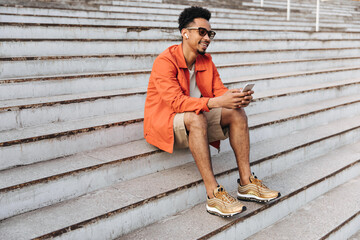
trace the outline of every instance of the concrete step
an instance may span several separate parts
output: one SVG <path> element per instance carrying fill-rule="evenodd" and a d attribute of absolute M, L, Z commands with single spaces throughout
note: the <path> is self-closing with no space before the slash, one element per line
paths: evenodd
<path fill-rule="evenodd" d="M 359 142 L 352 145 L 350 145 L 331 151 L 327 154 L 316 158 L 309 159 L 290 168 L 283 172 L 279 172 L 273 175 L 259 175 L 270 188 L 279 190 L 282 194 L 281 198 L 267 204 L 243 203 L 249 208 L 245 212 L 236 217 L 228 219 L 217 218 L 208 214 L 205 210 L 205 204 L 202 199 L 198 205 L 187 207 L 185 211 L 169 217 L 150 226 L 121 237 L 117 239 L 132 239 L 151 238 L 157 237 L 169 239 L 180 239 L 184 235 L 189 236 L 193 239 L 244 239 L 272 223 L 273 223 L 312 200 L 324 194 L 330 190 L 354 178 L 359 176 Z M 230 191 L 236 189 L 236 179 L 238 174 L 234 168 L 234 174 L 224 174 L 218 177 L 218 181 L 222 184 Z M 168 206 L 162 205 L 163 208 L 169 209 L 170 205 Z M 329 162 L 333 163 L 337 166 L 329 166 Z M 338 161 L 338 157 L 342 158 L 344 162 Z M 204 191 L 201 196 L 205 196 Z M 232 191 L 232 196 L 236 193 Z"/>
<path fill-rule="evenodd" d="M 111 1 L 112 6 L 113 5 L 131 6 L 144 7 L 149 7 L 166 8 L 181 9 L 181 10 L 189 6 L 188 5 L 174 4 L 156 3 L 154 2 L 150 3 L 146 3 L 135 1 Z M 316 4 L 312 4 L 293 1 L 291 3 L 292 6 L 297 7 L 309 8 L 313 9 L 313 7 L 317 5 Z M 287 1 L 273 1 L 265 0 L 266 6 L 269 4 L 276 4 L 282 6 L 287 5 Z M 255 1 L 243 1 L 242 0 L 241 5 L 246 5 L 252 3 L 256 3 L 259 4 L 255 6 L 259 6 L 260 1 L 253 0 Z M 337 10 L 332 6 L 330 6 L 324 2 L 323 1 L 322 6 L 326 9 L 332 9 Z M 351 10 L 350 9 L 354 10 L 357 6 L 344 5 L 343 8 Z M 109 4 L 109 2 L 103 1 L 96 1 L 98 0 L 90 2 L 90 3 L 99 4 L 105 3 Z M 226 9 L 221 9 L 224 10 L 228 10 Z"/>
<path fill-rule="evenodd" d="M 26 76 L 30 74 L 35 74 L 38 76 L 46 76 L 66 74 L 74 74 L 86 72 L 121 71 L 126 71 L 147 69 L 151 69 L 157 54 L 141 54 L 127 55 L 121 54 L 119 55 L 98 55 L 76 56 L 57 56 L 35 57 L 12 57 L 0 58 L 0 62 L 5 72 L 13 72 L 14 69 L 17 69 L 17 77 Z M 219 52 L 212 52 L 211 54 L 216 65 L 222 64 L 245 63 L 270 60 L 274 61 L 304 59 L 315 59 L 319 57 L 327 58 L 356 57 L 360 56 L 360 48 L 344 48 L 340 49 L 304 49 L 290 50 L 286 49 L 247 51 Z M 31 72 L 29 73 L 30 68 Z"/>
<path fill-rule="evenodd" d="M 322 9 L 343 10 L 354 10 L 358 7 L 355 5 L 351 5 L 344 3 L 341 5 L 335 5 L 328 1 L 322 1 L 321 3 L 321 7 Z M 316 3 L 314 2 L 291 1 L 291 7 L 301 7 L 313 9 L 315 6 L 316 8 Z M 266 0 L 264 6 L 272 5 L 287 6 L 287 1 L 276 1 Z M 250 3 L 255 3 L 260 4 L 260 0 L 254 0 L 252 1 L 246 2 L 242 2 L 242 6 Z"/>
<path fill-rule="evenodd" d="M 0 6 L 0 13 L 12 15 L 13 14 L 24 15 L 47 16 L 58 16 L 78 18 L 89 18 L 112 19 L 117 19 L 152 20 L 175 21 L 178 19 L 178 14 L 169 14 L 171 13 L 162 14 L 152 13 L 154 14 L 140 13 L 115 12 L 101 11 L 74 9 L 60 9 L 50 8 L 20 7 L 6 5 Z M 285 14 L 280 13 L 277 15 L 265 15 L 261 14 L 255 15 L 250 12 L 234 15 L 228 16 L 225 14 L 216 14 L 219 16 L 213 16 L 211 20 L 213 22 L 225 21 L 248 20 L 267 20 L 284 22 L 286 18 Z M 295 12 L 292 16 L 292 22 L 312 22 L 315 20 L 315 16 L 309 15 L 304 18 L 304 14 L 299 15 Z M 331 23 L 329 22 L 342 23 L 347 18 L 333 16 L 330 18 L 326 17 L 322 18 L 322 22 Z"/>
<path fill-rule="evenodd" d="M 313 70 L 325 68 L 350 67 L 359 65 L 360 58 L 356 56 L 357 57 L 341 57 L 323 58 L 297 59 L 287 60 L 285 59 L 273 61 L 258 61 L 242 63 L 236 63 L 217 65 L 220 74 L 224 79 L 236 76 L 250 76 L 255 74 L 253 73 L 262 74 L 272 74 L 278 72 L 283 72 L 300 71 Z M 15 78 L 28 78 L 30 77 L 35 78 L 43 76 L 51 77 L 56 76 L 60 77 L 66 74 L 103 74 L 111 72 L 120 72 L 113 68 L 117 66 L 112 67 L 112 63 L 108 63 L 108 69 L 101 68 L 101 72 L 90 67 L 80 72 L 73 72 L 69 69 L 64 68 L 60 71 L 54 68 L 52 72 L 48 72 L 52 69 L 47 69 L 39 68 L 35 69 L 28 64 L 28 61 L 17 61 L 19 62 L 23 62 L 23 68 L 20 69 L 11 64 L 11 61 L 5 61 L 5 63 L 0 66 L 0 80 L 9 80 Z M 138 70 L 135 72 L 144 71 L 151 71 L 146 69 Z"/>
<path fill-rule="evenodd" d="M 359 231 L 349 238 L 349 240 L 359 240 L 360 238 L 360 229 Z"/>
<path fill-rule="evenodd" d="M 320 4 L 320 14 L 324 14 L 329 13 L 336 15 L 347 16 L 352 16 L 352 14 L 358 14 L 355 10 L 353 6 L 350 10 L 350 8 L 346 8 L 342 9 L 341 7 L 337 8 L 324 6 L 323 4 Z M 316 13 L 316 2 L 315 2 L 311 5 L 310 5 L 291 3 L 290 6 L 292 11 L 296 10 L 303 11 L 305 10 Z M 287 9 L 287 2 L 270 2 L 266 1 L 264 5 L 265 8 L 270 8 Z M 259 6 L 259 3 L 249 2 L 242 2 L 242 5 L 245 6 L 255 7 Z"/>
<path fill-rule="evenodd" d="M 37 210 L 5 220 L 0 223 L 0 229 L 6 229 L 5 237 L 22 237 L 14 234 L 25 234 L 32 237 L 50 233 L 47 237 L 65 233 L 70 238 L 78 238 L 76 229 L 81 226 L 82 237 L 99 238 L 95 235 L 89 235 L 88 229 L 92 229 L 92 233 L 98 234 L 103 238 L 113 238 L 139 227 L 150 223 L 194 205 L 203 201 L 205 196 L 201 180 L 194 163 L 190 163 L 176 168 L 119 183 L 112 186 L 76 199 L 65 202 L 46 208 Z M 350 146 L 340 153 L 344 160 L 340 162 L 335 159 L 336 154 L 331 154 L 335 157 L 326 160 L 328 165 L 323 165 L 326 161 L 316 160 L 319 166 L 330 166 L 322 169 L 325 171 L 307 179 L 309 184 L 320 178 L 323 183 L 327 175 L 329 179 L 336 170 L 344 168 L 338 176 L 343 179 L 343 174 L 349 177 L 357 173 L 359 167 L 358 160 L 359 152 L 352 151 L 353 155 L 349 156 L 349 149 L 357 149 L 358 146 Z M 214 158 L 214 168 L 222 183 L 226 181 L 222 177 L 231 178 L 235 185 L 236 173 L 235 164 L 232 156 L 220 156 Z M 52 223 L 51 218 L 44 217 L 48 214 L 54 216 L 65 215 L 69 217 L 61 223 L 58 219 Z M 291 172 L 303 173 L 310 169 L 309 164 L 304 164 Z M 176 208 L 161 208 L 168 210 L 163 212 L 158 210 L 159 204 L 165 206 L 176 201 Z M 308 183 L 298 182 L 299 189 L 305 189 Z M 28 226 L 29 222 L 38 223 L 43 227 L 31 226 L 31 230 Z M 136 221 L 123 221 L 127 219 L 133 219 L 129 216 L 140 216 Z M 98 227 L 104 230 L 108 227 L 112 229 L 108 232 L 94 230 Z M 259 164 L 253 163 L 253 169 L 259 169 Z M 223 163 L 226 158 L 231 158 L 233 163 L 228 162 Z M 40 214 L 46 222 L 38 222 Z M 286 194 L 286 186 L 282 186 L 281 191 Z M 11 230 L 22 228 L 22 233 Z M 230 179 L 223 185 L 229 186 Z M 118 220 L 122 223 L 119 229 Z M 151 214 L 156 210 L 159 214 Z M 289 163 L 290 167 L 295 163 Z M 68 231 L 62 231 L 65 227 Z M 147 191 L 141 190 L 146 187 Z M 189 201 L 184 201 L 185 197 Z"/>
<path fill-rule="evenodd" d="M 112 146 L 138 140 L 143 138 L 142 128 L 143 112 L 133 112 L 131 113 L 123 113 L 83 119 L 81 120 L 53 123 L 36 127 L 27 128 L 1 132 L 0 154 L 0 158 L 5 160 L 1 161 L 0 169 L 4 169 L 21 165 L 25 165 L 82 152 L 104 147 Z"/>
<path fill-rule="evenodd" d="M 118 3 L 120 4 L 111 4 L 101 4 L 99 8 L 100 10 L 107 11 L 131 12 L 140 13 L 146 13 L 169 14 L 179 14 L 183 8 L 178 8 L 170 6 L 165 8 L 156 6 L 144 6 L 137 4 L 131 4 L 133 5 Z M 239 15 L 253 13 L 251 14 L 268 15 L 276 15 L 276 11 L 279 14 L 286 13 L 286 9 L 272 8 L 265 8 L 250 2 L 249 1 L 248 5 L 252 4 L 254 6 L 245 6 L 240 9 L 221 8 L 209 8 L 213 16 L 220 17 L 218 16 L 224 13 L 231 14 L 235 14 Z M 310 13 L 313 11 L 307 8 L 303 8 L 297 11 L 298 14 L 305 14 Z M 337 11 L 335 8 L 335 12 Z"/>
<path fill-rule="evenodd" d="M 131 6 L 132 7 L 141 7 L 154 8 L 163 9 L 182 10 L 188 6 L 184 5 L 165 4 L 153 3 L 146 3 L 132 2 L 114 1 L 110 4 L 107 2 L 96 1 L 97 4 L 109 5 L 127 7 Z M 321 3 L 321 11 L 328 12 L 343 13 L 347 13 L 356 14 L 355 6 L 345 6 L 339 9 L 335 8 L 332 6 L 327 6 Z M 301 4 L 292 2 L 291 6 L 292 10 L 297 12 L 302 11 L 300 12 L 308 11 L 313 12 L 316 8 L 316 3 L 311 4 Z M 287 9 L 287 2 L 276 2 L 266 1 L 265 8 L 272 8 Z M 242 6 L 249 7 L 247 6 L 254 7 L 259 7 L 260 3 L 248 2 L 241 2 Z M 210 8 L 209 10 L 213 12 L 216 11 L 230 11 L 235 12 L 240 10 L 218 9 Z"/>
<path fill-rule="evenodd" d="M 277 8 L 262 8 L 255 6 L 246 7 L 248 8 L 243 10 L 236 9 L 232 10 L 232 9 L 219 10 L 215 9 L 210 9 L 212 12 L 212 16 L 217 17 L 225 17 L 223 16 L 235 17 L 238 15 L 259 15 L 268 16 L 281 15 L 286 16 L 286 8 L 281 9 Z M 117 6 L 103 4 L 105 5 L 100 5 L 99 9 L 102 11 L 141 13 L 167 14 L 173 14 L 177 15 L 182 11 L 179 9 L 163 9 L 155 7 Z M 316 11 L 315 7 L 313 10 L 307 9 L 302 8 L 301 10 L 293 10 L 293 16 L 297 17 L 304 16 L 307 18 L 314 18 L 314 12 Z M 340 12 L 329 10 L 321 12 L 324 15 L 328 15 L 327 19 L 328 18 L 334 18 L 334 16 L 338 16 L 341 18 L 348 18 L 352 16 L 351 14 L 344 12 Z"/>
<path fill-rule="evenodd" d="M 55 96 L 43 98 L 37 98 L 10 100 L 0 101 L 0 115 L 4 120 L 5 124 L 0 127 L 0 131 L 36 126 L 58 122 L 62 122 L 98 116 L 136 111 L 142 111 L 145 102 L 146 92 L 145 88 L 117 90 L 78 94 Z M 360 79 L 347 79 L 345 80 L 316 84 L 263 91 L 255 92 L 253 102 L 247 109 L 249 113 L 255 114 L 267 111 L 271 111 L 278 110 L 289 107 L 293 107 L 308 103 L 313 103 L 317 101 L 356 94 L 360 87 Z M 238 88 L 243 87 L 243 82 L 237 84 L 231 83 L 232 88 Z"/>
<path fill-rule="evenodd" d="M 0 81 L 0 100 L 6 100 L 22 98 L 45 97 L 57 95 L 77 94 L 91 92 L 143 87 L 146 87 L 150 73 L 147 71 L 145 72 L 123 72 L 103 74 L 83 75 L 75 75 L 59 77 L 39 78 L 23 78 L 8 80 L 4 80 Z M 307 85 L 349 79 L 360 74 L 360 68 L 356 67 L 344 67 L 342 68 L 337 68 L 308 71 L 302 71 L 287 73 L 280 73 L 263 75 L 245 76 L 233 78 L 223 78 L 223 82 L 233 89 L 236 85 L 241 87 L 247 83 L 251 82 L 256 84 L 256 92 L 261 91 L 275 89 L 281 87 L 291 87 Z"/>
<path fill-rule="evenodd" d="M 179 30 L 175 27 L 168 28 L 166 27 L 144 27 L 136 26 L 132 27 L 128 26 L 105 26 L 66 24 L 56 24 L 12 23 L 0 23 L 0 29 L 2 33 L 1 37 L 2 41 L 6 39 L 32 39 L 39 39 L 44 40 L 44 35 L 48 39 L 102 39 L 129 39 L 152 39 L 169 39 L 180 38 Z M 215 39 L 262 39 L 266 38 L 297 39 L 320 39 L 328 41 L 331 39 L 335 40 L 340 39 L 346 40 L 351 39 L 360 39 L 358 32 L 329 31 L 321 30 L 324 32 L 311 32 L 297 31 L 285 29 L 278 29 L 274 30 L 268 29 L 247 29 L 247 26 L 240 25 L 235 29 L 215 29 L 218 35 Z"/>
<path fill-rule="evenodd" d="M 112 114 L 142 111 L 145 103 L 146 92 L 146 88 L 130 89 L 94 92 L 78 94 L 54 96 L 43 98 L 37 98 L 10 100 L 0 102 L 0 117 L 4 120 L 5 124 L 0 127 L 0 131 L 36 126 L 58 122 L 63 122 L 93 117 L 109 115 Z"/>
<path fill-rule="evenodd" d="M 229 65 L 218 65 L 217 67 L 222 78 L 225 79 L 236 76 L 250 76 L 255 74 L 265 74 L 282 73 L 298 71 L 318 70 L 321 69 L 343 67 L 349 67 L 354 66 L 358 64 L 358 58 L 354 57 L 355 58 L 342 58 L 320 59 L 306 59 L 288 60 L 290 61 L 283 60 L 272 62 L 260 62 L 248 63 Z"/>
<path fill-rule="evenodd" d="M 134 20 L 110 20 L 88 19 L 81 19 L 54 17 L 38 17 L 26 16 L 0 15 L 0 21 L 3 23 L 17 23 L 48 24 L 52 25 L 56 24 L 61 25 L 70 25 L 106 27 L 106 26 L 119 27 L 117 26 L 128 27 L 137 27 L 139 26 L 148 28 L 161 26 L 164 27 L 176 27 L 179 25 L 175 22 L 164 21 Z M 218 29 L 216 28 L 231 29 L 245 29 L 268 30 L 286 30 L 309 31 L 314 31 L 314 24 L 306 24 L 298 26 L 298 24 L 284 23 L 271 22 L 267 24 L 259 23 L 251 23 L 244 25 L 239 26 L 239 23 L 213 23 L 211 28 Z M 335 24 L 333 23 L 328 26 L 323 26 L 326 30 L 346 31 L 351 28 L 353 32 L 354 31 L 359 32 L 358 27 L 346 24 Z"/>
<path fill-rule="evenodd" d="M 48 59 L 41 57 L 49 57 L 49 60 L 67 60 L 71 57 L 85 58 L 84 61 L 91 57 L 95 59 L 106 58 L 122 58 L 124 62 L 130 62 L 132 57 L 144 62 L 150 57 L 152 59 L 162 52 L 168 47 L 180 43 L 178 39 L 162 39 L 112 40 L 100 39 L 87 40 L 83 39 L 55 40 L 47 39 L 39 40 L 35 39 L 23 40 L 3 40 L 0 49 L 0 60 L 9 62 L 14 61 L 38 60 L 43 61 Z M 346 40 L 336 39 L 327 40 L 293 39 L 279 39 L 275 38 L 261 39 L 221 39 L 219 35 L 219 39 L 216 39 L 209 45 L 208 52 L 213 55 L 215 61 L 221 62 L 224 59 L 215 60 L 219 55 L 226 56 L 225 54 L 239 54 L 238 60 L 243 55 L 247 54 L 245 59 L 251 56 L 252 52 L 257 59 L 261 53 L 268 53 L 275 57 L 283 57 L 283 59 L 291 59 L 295 53 L 298 59 L 309 57 L 313 58 L 321 56 L 339 56 L 341 51 L 344 55 L 353 56 L 358 56 L 358 49 L 360 48 L 359 39 L 350 39 Z M 329 51 L 327 53 L 316 51 Z M 236 58 L 233 62 L 237 62 Z M 154 54 L 151 56 L 147 55 Z"/>
<path fill-rule="evenodd" d="M 32 0 L 28 1 L 20 0 L 1 0 L 0 4 L 7 6 L 30 7 L 41 7 L 61 9 L 73 9 L 94 10 L 98 10 L 98 6 L 90 5 L 85 2 L 87 1 L 80 1 L 74 0 L 76 1 L 66 0 L 38 0 L 36 1 Z"/>
<path fill-rule="evenodd" d="M 0 218 L 4 218 L 71 198 L 110 185 L 119 181 L 123 181 L 187 163 L 191 160 L 191 154 L 187 151 L 178 151 L 173 155 L 162 152 L 147 144 L 144 140 L 140 140 L 108 148 L 82 153 L 67 157 L 10 169 L 2 171 L 0 175 L 0 190 L 3 196 L 3 205 L 7 211 L 0 214 Z M 252 144 L 265 141 L 264 134 L 273 138 L 279 138 L 295 131 L 299 131 L 310 126 L 314 127 L 314 122 L 320 126 L 329 119 L 335 120 L 352 116 L 360 113 L 360 101 L 357 96 L 354 96 L 325 101 L 292 109 L 273 112 L 267 114 L 249 115 L 250 132 Z M 340 144 L 347 144 L 348 134 L 348 130 L 341 129 L 331 133 L 327 132 L 322 137 L 322 142 L 326 138 L 339 138 L 344 139 Z M 63 186 L 56 194 L 46 195 L 50 191 L 59 185 Z M 251 151 L 251 155 L 258 156 L 257 149 Z M 230 150 L 229 146 L 225 144 L 221 149 Z M 260 151 L 265 155 L 269 152 Z M 33 198 L 35 190 L 37 194 Z"/>
<path fill-rule="evenodd" d="M 9 23 L 31 23 L 54 24 L 90 25 L 113 26 L 133 26 L 154 27 L 158 26 L 169 27 L 175 27 L 179 25 L 176 20 L 158 19 L 142 19 L 122 18 L 113 19 L 95 18 L 73 17 L 51 16 L 25 15 L 11 14 L 0 14 L 0 22 Z M 211 24 L 213 28 L 221 28 L 230 29 L 238 28 L 239 24 L 244 25 L 248 25 L 264 27 L 283 26 L 290 30 L 293 27 L 301 31 L 301 27 L 313 27 L 314 23 L 314 20 L 302 21 L 293 21 L 275 20 L 270 21 L 267 19 L 237 19 L 219 18 L 217 19 L 211 19 Z M 322 28 L 357 28 L 357 23 L 355 22 L 346 23 L 340 22 L 326 22 L 326 20 L 321 23 Z"/>
<path fill-rule="evenodd" d="M 267 239 L 271 236 L 277 239 L 323 239 L 325 236 L 333 238 L 335 233 L 337 239 L 347 239 L 357 232 L 360 226 L 360 216 L 357 218 L 352 217 L 360 212 L 360 206 L 359 202 L 360 194 L 360 177 L 356 177 L 343 184 L 314 200 L 308 203 L 296 211 L 292 213 L 278 222 L 259 232 L 251 236 L 248 240 L 258 240 Z M 344 222 L 349 225 L 353 225 L 353 227 L 348 227 L 345 232 L 345 226 Z M 345 197 L 347 201 L 343 201 Z"/>
<path fill-rule="evenodd" d="M 60 18 L 67 19 L 71 24 L 71 20 L 75 23 L 87 23 L 91 24 L 95 19 L 105 22 L 102 24 L 110 23 L 115 20 L 121 21 L 130 20 L 147 20 L 154 21 L 177 22 L 178 14 L 168 13 L 158 14 L 138 13 L 127 12 L 126 10 L 119 12 L 97 11 L 72 10 L 54 9 L 49 9 L 49 10 L 41 8 L 23 8 L 19 9 L 15 7 L 3 6 L 0 5 L 0 13 L 3 18 L 3 22 L 13 21 L 18 18 L 33 19 L 49 18 L 54 19 Z M 228 23 L 245 23 L 247 18 L 248 23 L 255 23 L 269 25 L 276 23 L 284 25 L 299 25 L 313 24 L 315 17 L 313 14 L 307 15 L 303 13 L 299 14 L 295 12 L 292 16 L 293 17 L 292 21 L 286 21 L 286 16 L 268 16 L 262 14 L 254 15 L 250 12 L 236 15 L 230 17 L 225 15 L 216 16 L 211 19 L 211 24 Z M 343 18 L 323 17 L 322 20 L 322 24 L 334 23 L 346 26 Z M 353 21 L 349 21 L 348 25 L 357 23 L 359 21 L 354 19 Z M 134 14 L 139 17 L 131 16 Z M 181 9 L 179 13 L 183 10 Z"/>

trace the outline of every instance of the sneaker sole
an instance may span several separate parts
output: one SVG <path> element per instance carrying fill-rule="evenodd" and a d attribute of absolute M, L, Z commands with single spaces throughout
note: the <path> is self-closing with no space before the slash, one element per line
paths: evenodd
<path fill-rule="evenodd" d="M 262 203 L 271 201 L 276 199 L 280 197 L 281 196 L 280 192 L 277 197 L 271 198 L 261 198 L 253 195 L 247 194 L 243 194 L 237 193 L 237 197 L 239 200 L 248 201 L 256 202 L 260 202 Z"/>
<path fill-rule="evenodd" d="M 246 211 L 247 208 L 244 205 L 241 211 L 240 212 L 230 213 L 224 213 L 217 209 L 218 208 L 209 207 L 207 204 L 206 207 L 207 212 L 213 215 L 219 216 L 222 217 L 231 217 L 235 215 L 239 214 L 245 211 Z"/>

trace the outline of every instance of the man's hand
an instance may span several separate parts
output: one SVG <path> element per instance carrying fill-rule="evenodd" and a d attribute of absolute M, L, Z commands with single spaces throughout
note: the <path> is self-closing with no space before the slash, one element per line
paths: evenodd
<path fill-rule="evenodd" d="M 208 106 L 210 108 L 222 107 L 230 109 L 235 109 L 241 107 L 247 107 L 250 103 L 253 98 L 251 95 L 255 92 L 254 91 L 242 92 L 241 93 L 241 89 L 231 89 L 226 92 L 226 93 L 219 97 L 209 99 Z"/>

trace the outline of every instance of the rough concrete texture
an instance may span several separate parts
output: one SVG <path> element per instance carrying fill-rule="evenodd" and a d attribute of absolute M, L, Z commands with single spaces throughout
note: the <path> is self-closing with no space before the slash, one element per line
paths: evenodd
<path fill-rule="evenodd" d="M 236 1 L 232 0 L 175 1 L 147 0 L 135 1 L 71 0 L 0 0 L 0 109 L 0 206 L 0 216 L 5 219 L 0 222 L 0 236 L 6 239 L 30 238 L 53 232 L 49 237 L 69 231 L 60 237 L 75 239 L 111 239 L 135 231 L 124 238 L 197 238 L 216 231 L 218 238 L 238 239 L 261 230 L 321 194 L 325 194 L 300 211 L 300 216 L 315 213 L 328 196 L 325 192 L 346 181 L 350 174 L 358 176 L 359 164 L 348 166 L 359 160 L 360 122 L 359 74 L 360 18 L 356 13 L 359 9 L 359 1 L 322 1 L 320 32 L 314 32 L 315 18 L 312 0 L 293 1 L 291 21 L 286 21 L 285 2 L 265 1 L 268 5 L 261 9 L 259 0 Z M 223 219 L 208 214 L 204 209 L 205 194 L 201 179 L 189 151 L 177 151 L 172 155 L 160 151 L 144 142 L 142 128 L 143 102 L 153 59 L 166 48 L 181 41 L 176 21 L 179 13 L 185 6 L 194 4 L 203 5 L 213 11 L 211 23 L 217 34 L 209 49 L 222 78 L 229 88 L 239 88 L 250 82 L 255 83 L 255 99 L 247 109 L 251 138 L 251 169 L 270 187 L 280 190 L 283 195 L 282 201 L 263 205 L 247 203 L 248 211 L 232 219 Z M 223 141 L 221 154 L 212 149 L 214 168 L 218 181 L 234 194 L 238 175 L 233 155 L 228 141 Z M 329 220 L 331 229 L 350 214 L 351 209 L 345 206 L 339 217 Z M 331 215 L 338 209 L 329 203 L 325 211 Z M 330 201 L 337 201 L 336 205 L 344 205 L 338 194 Z M 328 231 L 323 223 L 317 230 Z M 307 236 L 321 234 L 310 230 Z M 348 230 L 345 225 L 339 232 Z M 312 219 L 322 221 L 313 215 Z"/>
<path fill-rule="evenodd" d="M 303 207 L 295 212 L 292 213 L 277 223 L 250 237 L 249 240 L 260 240 L 272 238 L 275 239 L 319 239 L 348 219 L 355 213 L 360 210 L 360 178 L 357 177 L 323 195 L 307 204 Z M 347 238 L 349 236 L 343 236 L 343 239 Z"/>

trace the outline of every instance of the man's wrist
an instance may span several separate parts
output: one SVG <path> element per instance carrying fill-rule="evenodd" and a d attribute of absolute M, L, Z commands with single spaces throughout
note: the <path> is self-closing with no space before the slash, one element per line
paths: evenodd
<path fill-rule="evenodd" d="M 207 104 L 208 108 L 210 109 L 219 107 L 218 100 L 217 102 L 217 98 L 210 98 Z"/>

